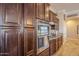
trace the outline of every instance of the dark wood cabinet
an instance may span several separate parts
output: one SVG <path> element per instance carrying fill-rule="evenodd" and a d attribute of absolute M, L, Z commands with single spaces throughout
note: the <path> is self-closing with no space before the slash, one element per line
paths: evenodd
<path fill-rule="evenodd" d="M 45 7 L 44 3 L 37 3 L 36 6 L 36 18 L 38 18 L 42 20 L 46 19 L 45 18 Z"/>
<path fill-rule="evenodd" d="M 62 35 L 59 39 L 59 46 L 61 47 L 63 44 L 63 39 Z"/>
<path fill-rule="evenodd" d="M 4 17 L 4 13 L 5 7 L 4 8 L 5 5 L 1 3 L 0 4 L 0 25 L 2 25 Z"/>
<path fill-rule="evenodd" d="M 4 19 L 1 21 L 3 21 L 3 25 L 8 26 L 20 26 L 22 21 L 22 15 L 21 10 L 22 12 L 21 8 L 22 10 L 21 5 L 22 4 L 13 4 L 15 3 L 11 4 L 12 3 L 8 4 L 3 4 L 5 5 L 4 8 L 5 6 L 4 15 Z"/>
<path fill-rule="evenodd" d="M 8 3 L 4 4 L 6 3 L 2 4 L 0 2 L 0 56 L 4 56 L 2 55 L 7 56 L 7 55 L 10 56 L 15 56 L 19 55 L 18 56 L 20 55 L 35 56 L 36 44 L 35 46 L 36 40 L 35 42 L 36 38 L 35 27 L 35 23 L 36 19 L 44 20 L 45 21 L 49 21 L 49 20 L 53 21 L 53 19 L 55 19 L 52 13 L 49 12 L 49 4 L 43 3 L 27 3 L 23 4 L 19 3 L 20 4 L 16 3 Z M 56 48 L 56 43 L 53 43 L 56 41 L 52 41 L 50 47 L 51 45 L 51 52 L 50 52 L 51 54 L 55 53 L 56 49 L 55 50 L 53 49 Z M 47 49 L 40 53 L 39 56 L 48 56 L 49 54 L 49 48 L 47 48 Z M 63 42 L 60 41 L 57 45 Z M 53 47 L 54 45 L 54 48 Z"/>
<path fill-rule="evenodd" d="M 4 55 L 8 56 L 7 55 L 12 56 L 16 55 L 14 56 L 21 55 L 31 55 L 29 56 L 35 55 L 34 51 L 35 41 L 34 42 L 35 38 L 35 36 L 34 32 L 35 34 L 34 24 L 35 23 L 33 23 L 35 19 L 34 20 L 35 16 L 35 4 L 30 3 L 28 4 L 29 3 L 25 4 L 20 4 L 14 3 L 11 3 L 7 4 L 0 4 L 0 55 Z"/>
<path fill-rule="evenodd" d="M 49 56 L 49 48 L 46 49 L 39 54 L 37 55 L 40 56 Z"/>
<path fill-rule="evenodd" d="M 35 42 L 34 44 L 35 40 L 34 42 L 35 38 L 35 35 L 34 28 L 25 28 L 24 31 L 24 55 L 34 55 L 34 50 L 35 44 L 34 46 Z"/>
<path fill-rule="evenodd" d="M 63 43 L 63 39 L 61 35 L 60 37 L 56 39 L 56 51 L 58 51 L 62 45 Z"/>
<path fill-rule="evenodd" d="M 53 55 L 56 51 L 56 39 L 54 39 L 49 42 L 50 48 L 50 55 Z"/>
<path fill-rule="evenodd" d="M 56 41 L 56 51 L 60 50 L 59 49 L 59 38 L 57 38 Z"/>
<path fill-rule="evenodd" d="M 36 6 L 35 11 L 36 9 L 36 18 L 47 21 L 49 21 L 49 6 L 51 6 L 47 3 L 37 3 Z"/>
<path fill-rule="evenodd" d="M 49 49 L 50 55 L 54 55 L 60 48 L 62 44 L 63 40 L 61 35 L 60 37 L 59 37 L 55 39 L 53 39 L 49 41 L 49 44 L 50 48 L 49 46 L 50 51 Z"/>
<path fill-rule="evenodd" d="M 6 55 L 13 56 L 21 55 L 21 51 L 20 53 L 21 47 L 21 38 L 19 29 L 13 28 L 0 28 L 0 55 L 4 55 L 8 56 Z"/>
<path fill-rule="evenodd" d="M 55 30 L 59 30 L 59 19 L 58 19 L 56 14 L 51 11 L 49 11 L 49 18 L 50 22 L 54 22 L 55 26 Z"/>
<path fill-rule="evenodd" d="M 57 18 L 56 20 L 57 16 L 56 18 L 57 15 L 54 13 L 55 12 L 49 11 L 49 18 L 51 22 L 57 22 Z"/>
<path fill-rule="evenodd" d="M 46 3 L 45 4 L 45 20 L 48 21 L 49 21 L 49 7 L 50 5 Z"/>
<path fill-rule="evenodd" d="M 50 22 L 53 22 L 53 16 L 52 11 L 49 11 L 49 18 Z"/>
<path fill-rule="evenodd" d="M 21 45 L 22 41 L 21 43 L 22 36 L 21 35 L 22 32 L 20 31 L 22 31 L 20 26 L 22 25 L 22 20 L 23 22 L 22 17 L 22 10 L 21 6 L 23 6 L 21 4 L 17 4 L 11 3 L 13 4 L 9 3 L 11 4 L 0 4 L 0 55 L 4 55 L 8 56 L 6 55 L 13 56 L 22 55 L 22 51 L 21 47 L 22 49 Z"/>
<path fill-rule="evenodd" d="M 35 4 L 33 3 L 26 3 L 28 4 L 24 4 L 24 27 L 33 27 L 34 26 L 35 14 Z"/>
<path fill-rule="evenodd" d="M 34 46 L 35 42 L 34 44 L 35 40 L 34 42 L 35 38 L 35 31 L 34 27 L 35 15 L 35 4 L 33 3 L 26 3 L 28 4 L 24 4 L 24 55 L 28 55 L 31 56 L 35 55 L 34 50 L 35 52 L 34 48 L 35 44 Z"/>

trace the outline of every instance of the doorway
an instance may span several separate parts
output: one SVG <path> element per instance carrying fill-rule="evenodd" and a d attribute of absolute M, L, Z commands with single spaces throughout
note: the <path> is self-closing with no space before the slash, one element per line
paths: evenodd
<path fill-rule="evenodd" d="M 67 18 L 66 22 L 67 34 L 67 39 L 78 39 L 79 37 L 79 32 L 78 34 L 79 30 L 79 17 L 70 17 L 72 18 Z"/>

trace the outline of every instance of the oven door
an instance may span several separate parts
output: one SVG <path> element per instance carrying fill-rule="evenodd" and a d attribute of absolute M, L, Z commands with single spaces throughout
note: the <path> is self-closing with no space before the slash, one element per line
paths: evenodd
<path fill-rule="evenodd" d="M 37 40 L 37 54 L 38 54 L 44 50 L 49 47 L 48 35 L 47 37 L 47 35 L 45 36 L 39 37 Z"/>

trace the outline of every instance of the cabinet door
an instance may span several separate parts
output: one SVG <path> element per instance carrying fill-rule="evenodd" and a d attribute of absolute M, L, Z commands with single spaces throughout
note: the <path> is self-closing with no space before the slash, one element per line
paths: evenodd
<path fill-rule="evenodd" d="M 34 29 L 32 28 L 25 28 L 24 31 L 24 55 L 30 55 L 30 54 L 34 55 L 34 41 L 35 43 L 34 39 L 35 40 L 34 36 L 35 38 L 34 33 Z"/>
<path fill-rule="evenodd" d="M 50 22 L 53 22 L 53 16 L 52 11 L 49 11 L 49 16 Z"/>
<path fill-rule="evenodd" d="M 7 55 L 10 56 L 15 56 L 20 55 L 20 45 L 21 47 L 20 42 L 21 38 L 19 37 L 21 37 L 18 29 L 6 28 L 8 29 L 4 28 L 5 29 L 0 28 L 0 55 L 7 56 Z"/>
<path fill-rule="evenodd" d="M 4 17 L 4 4 L 0 3 L 0 25 L 2 25 L 3 21 L 2 21 Z"/>
<path fill-rule="evenodd" d="M 55 20 L 56 26 L 56 30 L 59 30 L 59 19 L 56 18 Z"/>
<path fill-rule="evenodd" d="M 37 3 L 36 6 L 36 17 L 43 20 L 45 19 L 45 7 L 44 3 Z"/>
<path fill-rule="evenodd" d="M 50 55 L 53 55 L 56 51 L 56 39 L 52 39 L 54 40 L 50 41 Z"/>
<path fill-rule="evenodd" d="M 59 47 L 63 46 L 62 45 L 62 41 L 63 43 L 62 39 L 62 35 L 59 39 Z"/>
<path fill-rule="evenodd" d="M 49 21 L 49 4 L 46 3 L 45 6 L 45 20 L 48 21 Z"/>
<path fill-rule="evenodd" d="M 49 11 L 49 18 L 51 22 L 56 22 L 56 14 L 51 11 Z"/>
<path fill-rule="evenodd" d="M 35 4 L 33 3 L 28 3 L 24 4 L 24 25 L 25 27 L 34 26 L 34 23 L 33 23 L 35 19 L 34 20 L 35 16 Z"/>
<path fill-rule="evenodd" d="M 58 51 L 59 44 L 58 43 L 59 41 L 57 37 L 56 42 L 56 51 Z"/>
<path fill-rule="evenodd" d="M 21 4 L 13 4 L 15 3 L 11 4 L 12 3 L 8 4 L 5 4 L 5 9 L 4 18 L 4 22 L 3 20 L 4 24 L 4 25 L 13 26 L 19 26 L 21 23 L 22 19 L 21 16 L 22 18 L 21 14 L 22 16 L 21 11 L 22 7 L 21 9 Z"/>

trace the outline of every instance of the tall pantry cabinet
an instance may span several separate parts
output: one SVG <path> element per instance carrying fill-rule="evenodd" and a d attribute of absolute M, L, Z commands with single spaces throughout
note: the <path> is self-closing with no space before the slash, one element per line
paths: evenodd
<path fill-rule="evenodd" d="M 34 52 L 35 40 L 34 42 L 35 38 L 35 33 L 34 22 L 35 18 L 34 20 L 35 14 L 35 8 L 34 4 L 28 3 L 30 4 L 26 3 L 28 4 L 17 4 L 11 3 L 13 4 L 0 4 L 0 55 L 7 55 L 5 56 L 9 55 L 13 56 L 22 55 L 35 55 Z"/>
<path fill-rule="evenodd" d="M 22 7 L 21 9 L 21 4 L 0 4 L 0 55 L 21 55 L 21 28 L 20 30 L 21 27 L 22 22 L 21 24 L 22 19 L 21 16 L 21 11 Z"/>
<path fill-rule="evenodd" d="M 28 4 L 24 4 L 24 55 L 31 55 L 29 56 L 35 55 L 35 48 L 34 50 L 35 46 L 35 28 L 34 24 L 35 18 L 35 4 L 31 3 L 26 3 Z"/>

